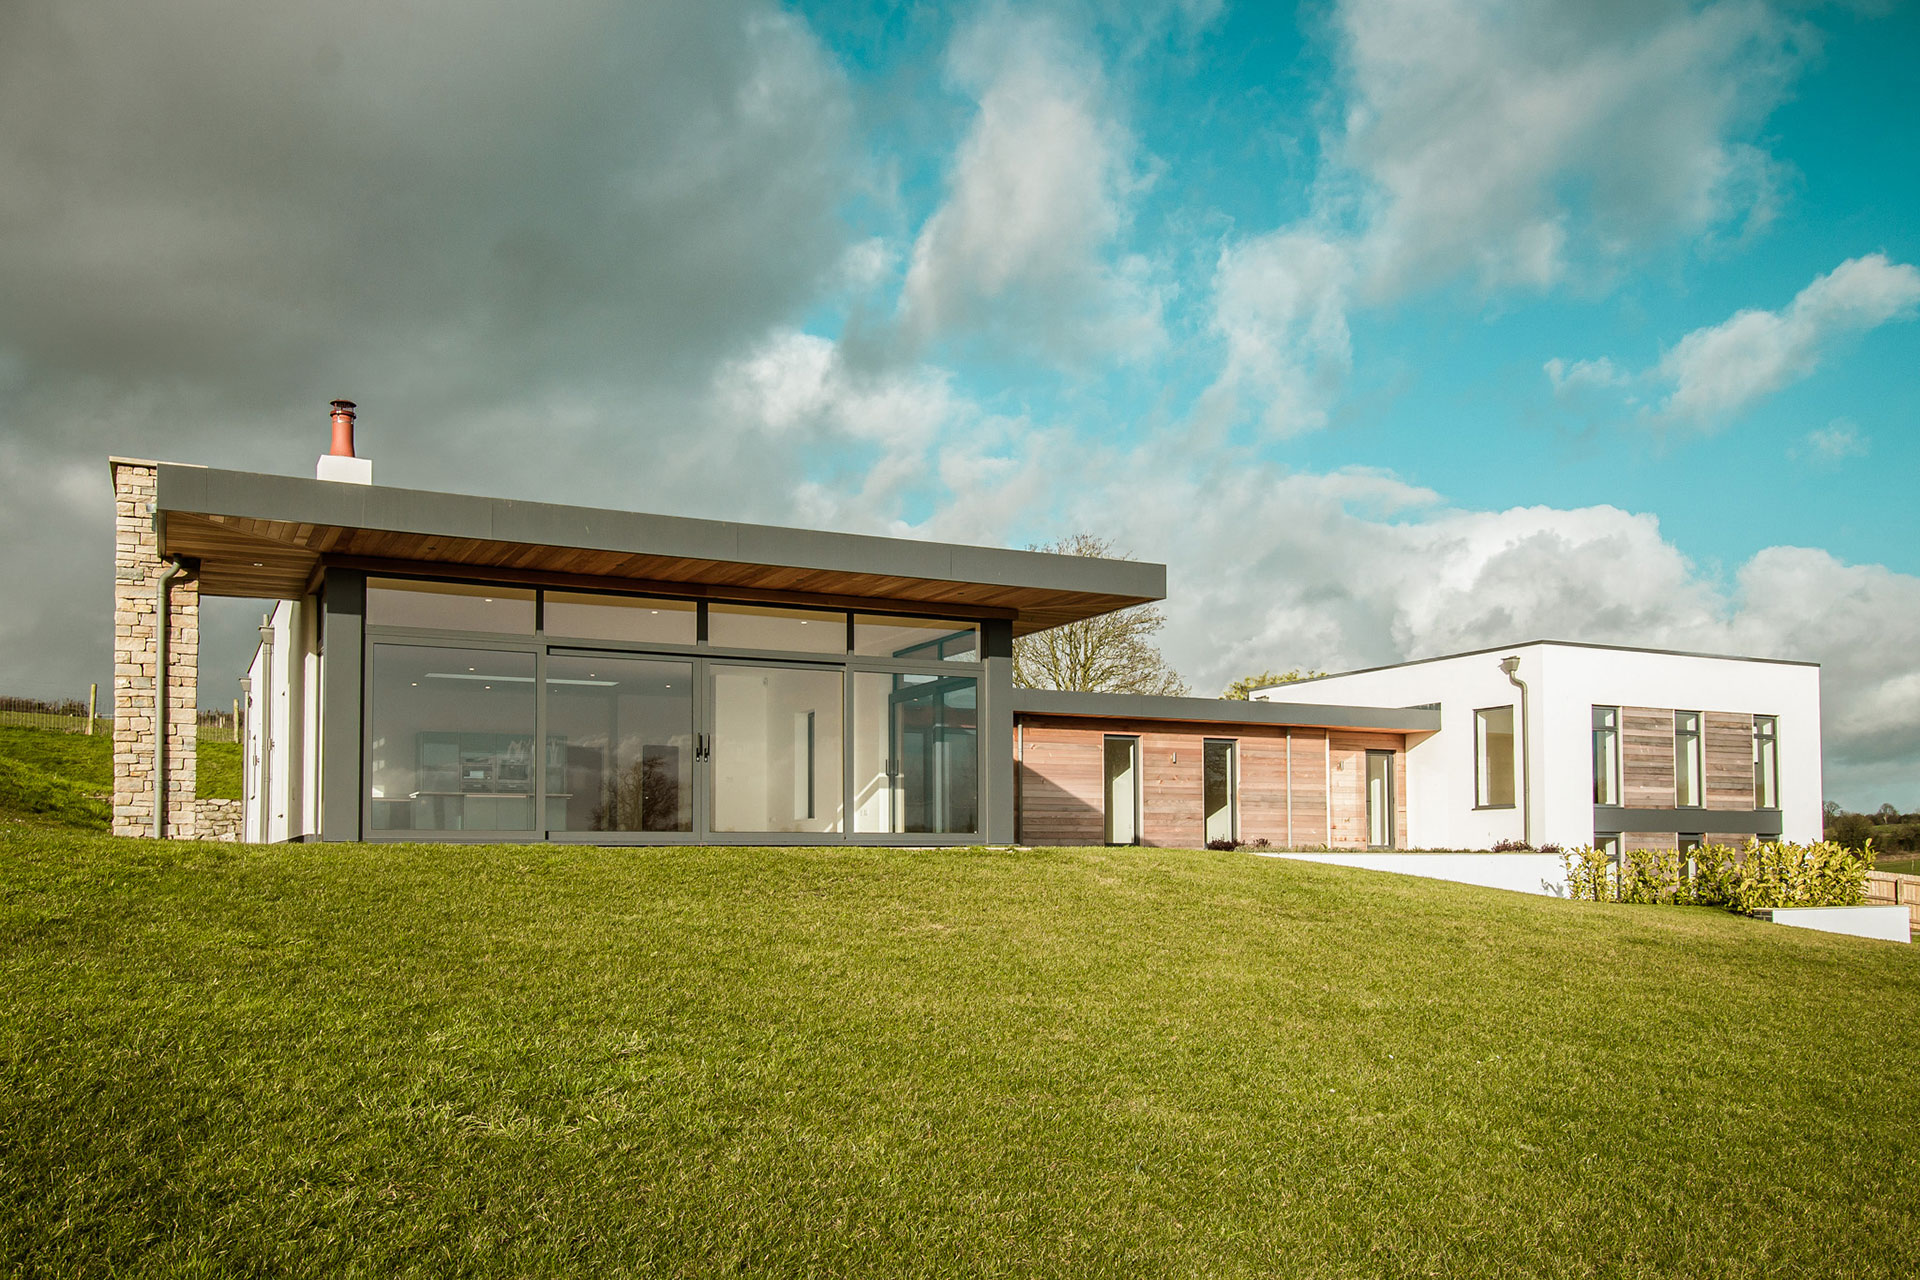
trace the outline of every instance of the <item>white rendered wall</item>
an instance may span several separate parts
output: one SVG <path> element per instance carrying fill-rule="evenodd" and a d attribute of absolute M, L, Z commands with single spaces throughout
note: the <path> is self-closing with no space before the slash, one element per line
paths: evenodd
<path fill-rule="evenodd" d="M 1512 704 L 1518 726 L 1519 691 L 1499 669 L 1500 653 L 1452 658 L 1285 685 L 1254 693 L 1254 699 L 1311 704 L 1403 707 L 1439 703 L 1442 729 L 1429 735 L 1409 735 L 1407 755 L 1407 844 L 1414 849 L 1485 849 L 1501 841 L 1523 838 L 1520 807 L 1476 809 L 1474 710 Z M 1533 679 L 1523 665 L 1522 679 Z"/>
<path fill-rule="evenodd" d="M 1520 809 L 1476 809 L 1474 710 L 1512 704 L 1519 729 L 1520 694 L 1499 667 L 1508 654 L 1522 659 L 1517 675 L 1529 686 L 1528 720 L 1523 748 L 1528 773 L 1516 776 L 1516 796 L 1529 784 L 1533 803 L 1531 843 L 1589 844 L 1593 837 L 1591 714 L 1592 706 L 1641 706 L 1777 716 L 1782 835 L 1789 840 L 1818 840 L 1823 829 L 1819 673 L 1815 666 L 1539 643 L 1285 685 L 1254 693 L 1256 699 L 1317 705 L 1410 706 L 1439 703 L 1443 729 L 1408 746 L 1408 843 L 1416 848 L 1476 849 L 1522 836 Z"/>

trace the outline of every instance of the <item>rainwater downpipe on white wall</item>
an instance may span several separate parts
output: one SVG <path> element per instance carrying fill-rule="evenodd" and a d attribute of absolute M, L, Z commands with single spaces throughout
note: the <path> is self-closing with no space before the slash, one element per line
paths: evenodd
<path fill-rule="evenodd" d="M 259 725 L 259 796 L 258 827 L 260 843 L 269 843 L 272 839 L 270 832 L 273 812 L 272 735 L 274 727 L 275 696 L 278 686 L 273 665 L 274 631 L 269 614 L 259 626 L 262 681 L 264 687 L 259 696 L 262 709 Z"/>
<path fill-rule="evenodd" d="M 1531 820 L 1530 769 L 1529 693 L 1527 684 L 1516 675 L 1522 661 L 1518 655 L 1512 655 L 1501 659 L 1500 666 L 1510 682 L 1520 689 L 1519 740 L 1516 753 L 1519 759 L 1523 841 L 1531 847 L 1533 832 Z"/>
<path fill-rule="evenodd" d="M 169 587 L 172 581 L 188 571 L 179 556 L 166 561 L 168 566 L 156 580 L 156 618 L 154 692 L 154 729 L 155 733 L 153 838 L 164 838 L 167 794 L 168 657 L 170 624 L 169 609 Z"/>

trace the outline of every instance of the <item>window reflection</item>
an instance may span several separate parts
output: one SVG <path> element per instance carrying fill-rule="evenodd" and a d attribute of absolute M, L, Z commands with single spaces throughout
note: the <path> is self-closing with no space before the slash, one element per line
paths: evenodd
<path fill-rule="evenodd" d="M 549 773 L 546 822 L 552 830 L 686 832 L 693 830 L 693 667 L 691 663 L 605 656 L 551 655 L 546 681 Z"/>
<path fill-rule="evenodd" d="M 370 828 L 375 831 L 532 831 L 537 783 L 534 754 L 534 656 L 527 653 L 384 644 L 372 645 L 368 772 Z"/>
<path fill-rule="evenodd" d="M 978 753 L 977 682 L 974 678 L 903 674 L 855 673 L 854 682 L 855 831 L 865 833 L 970 834 L 978 831 Z"/>

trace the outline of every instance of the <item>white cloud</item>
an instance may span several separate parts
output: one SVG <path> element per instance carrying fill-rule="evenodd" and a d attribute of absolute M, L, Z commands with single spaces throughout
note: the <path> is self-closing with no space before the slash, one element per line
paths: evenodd
<path fill-rule="evenodd" d="M 946 200 L 921 229 L 912 253 L 901 301 L 901 326 L 914 345 L 958 333 L 1017 349 L 1037 349 L 1068 362 L 1095 352 L 1104 360 L 1146 353 L 1161 342 L 1160 297 L 1145 259 L 1122 254 L 1117 247 L 1142 178 L 1135 172 L 1135 141 L 1110 113 L 1104 77 L 1096 60 L 1069 41 L 1051 20 L 996 8 L 957 38 L 947 60 L 951 78 L 977 99 L 978 111 L 951 168 Z"/>
<path fill-rule="evenodd" d="M 1631 382 L 1630 376 L 1618 369 L 1610 359 L 1606 357 L 1569 363 L 1555 356 L 1544 363 L 1544 367 L 1556 395 L 1582 390 L 1624 386 Z"/>
<path fill-rule="evenodd" d="M 1213 327 L 1226 343 L 1225 365 L 1201 410 L 1204 418 L 1230 400 L 1237 405 L 1251 405 L 1270 434 L 1284 436 L 1325 426 L 1327 412 L 1350 371 L 1352 354 L 1347 314 L 1354 269 L 1346 247 L 1307 230 L 1287 230 L 1223 248 L 1214 275 Z"/>
<path fill-rule="evenodd" d="M 1826 426 L 1809 432 L 1804 439 L 1802 447 L 1790 452 L 1790 457 L 1797 458 L 1803 454 L 1815 461 L 1831 464 L 1855 457 L 1865 456 L 1869 450 L 1869 441 L 1852 422 L 1845 419 L 1835 419 Z"/>
<path fill-rule="evenodd" d="M 1599 265 L 1622 251 L 1675 232 L 1696 233 L 1766 209 L 1771 161 L 1742 138 L 1779 98 L 1798 62 L 1796 45 L 1811 37 L 1757 0 L 1732 0 L 1699 8 L 1674 4 L 1505 3 L 1500 0 L 1344 0 L 1336 16 L 1349 88 L 1345 124 L 1335 142 L 1337 156 L 1360 181 L 1364 260 L 1373 292 L 1388 294 L 1467 273 L 1486 287 L 1549 288 L 1569 274 L 1577 246 Z"/>
<path fill-rule="evenodd" d="M 1826 348 L 1837 338 L 1911 316 L 1920 302 L 1920 272 L 1910 265 L 1893 263 L 1881 252 L 1845 261 L 1831 272 L 1814 280 L 1781 311 L 1743 310 L 1723 322 L 1688 333 L 1660 360 L 1659 373 L 1674 385 L 1663 407 L 1670 416 L 1710 426 L 1813 372 Z"/>

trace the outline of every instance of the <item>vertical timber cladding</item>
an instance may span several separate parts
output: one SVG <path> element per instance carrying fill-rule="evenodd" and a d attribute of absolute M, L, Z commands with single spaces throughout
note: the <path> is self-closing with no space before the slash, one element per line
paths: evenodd
<path fill-rule="evenodd" d="M 1327 790 L 1331 811 L 1331 833 L 1326 843 L 1336 848 L 1367 848 L 1369 840 L 1366 792 L 1366 755 L 1368 750 L 1389 750 L 1394 752 L 1394 835 L 1396 843 L 1404 845 L 1407 820 L 1404 735 L 1333 730 L 1329 739 L 1330 778 Z"/>
<path fill-rule="evenodd" d="M 1622 777 L 1624 806 L 1628 808 L 1672 808 L 1675 804 L 1675 748 L 1672 709 L 1623 707 L 1621 711 Z"/>
<path fill-rule="evenodd" d="M 1238 766 L 1237 809 L 1240 840 L 1266 839 L 1274 845 L 1366 847 L 1365 752 L 1372 748 L 1396 752 L 1396 830 L 1405 832 L 1404 734 L 1336 731 L 1285 726 L 1022 715 L 1021 725 L 1020 828 L 1022 841 L 1035 845 L 1099 844 L 1105 836 L 1104 741 L 1111 734 L 1139 738 L 1142 779 L 1142 844 L 1167 847 L 1195 847 L 1204 843 L 1204 742 L 1210 738 L 1236 741 Z"/>
<path fill-rule="evenodd" d="M 1328 823 L 1328 732 L 1320 729 L 1298 728 L 1289 732 L 1291 763 L 1290 769 L 1292 822 L 1291 834 L 1285 841 L 1293 847 L 1306 848 L 1331 844 Z"/>
<path fill-rule="evenodd" d="M 1718 810 L 1750 810 L 1754 809 L 1753 716 L 1746 714 L 1708 711 L 1703 714 L 1703 742 L 1705 773 L 1705 808 Z"/>

